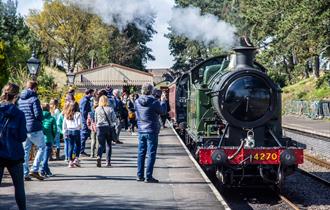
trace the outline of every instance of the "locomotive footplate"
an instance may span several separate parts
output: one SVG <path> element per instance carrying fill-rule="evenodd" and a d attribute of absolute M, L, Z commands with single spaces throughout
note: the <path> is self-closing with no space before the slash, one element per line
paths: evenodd
<path fill-rule="evenodd" d="M 250 149 L 243 148 L 237 153 L 240 147 L 222 147 L 220 148 L 199 148 L 199 163 L 202 165 L 214 165 L 215 160 L 212 160 L 212 154 L 217 150 L 221 150 L 227 157 L 227 164 L 233 165 L 254 164 L 277 165 L 285 163 L 290 164 L 303 164 L 303 148 L 270 147 L 248 148 Z M 222 156 L 218 158 L 223 158 Z"/>

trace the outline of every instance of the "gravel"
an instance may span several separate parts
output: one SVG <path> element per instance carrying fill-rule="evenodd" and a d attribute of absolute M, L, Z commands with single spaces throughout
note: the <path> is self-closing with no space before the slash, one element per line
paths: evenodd
<path fill-rule="evenodd" d="M 330 169 L 325 168 L 317 165 L 309 161 L 305 160 L 303 164 L 298 167 L 317 176 L 326 180 L 330 182 Z"/>
<path fill-rule="evenodd" d="M 300 173 L 296 173 L 286 178 L 285 182 L 282 189 L 282 193 L 294 203 L 300 207 L 300 209 L 306 209 L 310 210 L 314 209 L 321 210 L 326 210 L 330 209 L 330 188 L 321 183 L 320 183 L 309 177 Z"/>

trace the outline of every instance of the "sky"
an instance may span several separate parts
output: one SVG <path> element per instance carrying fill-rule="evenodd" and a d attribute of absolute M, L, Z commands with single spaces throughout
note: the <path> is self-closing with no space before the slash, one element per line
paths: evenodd
<path fill-rule="evenodd" d="M 174 4 L 174 0 L 150 0 L 150 3 L 156 12 L 157 17 L 156 18 L 154 28 L 158 33 L 154 35 L 153 40 L 146 45 L 152 49 L 152 53 L 156 59 L 155 61 L 148 61 L 147 68 L 170 68 L 173 64 L 173 58 L 170 53 L 168 46 L 169 40 L 163 36 L 168 32 L 168 26 L 167 22 L 171 19 L 171 9 Z M 42 10 L 43 0 L 18 0 L 18 12 L 24 16 L 28 14 L 30 9 L 35 9 Z"/>

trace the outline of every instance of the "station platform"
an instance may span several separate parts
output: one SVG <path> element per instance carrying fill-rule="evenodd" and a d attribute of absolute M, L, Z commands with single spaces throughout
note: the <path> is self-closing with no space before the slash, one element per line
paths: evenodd
<path fill-rule="evenodd" d="M 125 143 L 120 145 L 113 145 L 112 167 L 108 168 L 104 167 L 100 168 L 96 168 L 96 159 L 85 157 L 81 158 L 81 168 L 68 168 L 64 161 L 50 161 L 50 167 L 55 176 L 42 181 L 33 180 L 25 183 L 27 206 L 29 210 L 43 209 L 149 209 L 225 209 L 223 202 L 219 196 L 211 190 L 209 181 L 203 177 L 190 158 L 174 132 L 170 129 L 163 129 L 160 134 L 157 158 L 154 170 L 154 177 L 159 179 L 160 183 L 145 183 L 136 181 L 137 155 L 137 136 L 133 136 L 126 132 L 121 133 L 121 140 Z M 14 197 L 14 189 L 11 183 L 11 179 L 7 176 L 0 187 L 0 210 L 17 209 Z M 101 162 L 104 166 L 105 161 Z"/>
<path fill-rule="evenodd" d="M 286 115 L 282 117 L 282 124 L 284 128 L 287 128 L 295 130 L 299 130 L 304 132 L 318 135 L 330 138 L 330 121 L 328 120 L 314 120 L 296 116 L 288 115 Z"/>

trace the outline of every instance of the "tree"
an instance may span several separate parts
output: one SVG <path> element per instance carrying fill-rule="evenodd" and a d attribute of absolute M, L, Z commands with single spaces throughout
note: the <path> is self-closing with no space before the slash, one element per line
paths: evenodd
<path fill-rule="evenodd" d="M 17 2 L 12 0 L 7 0 L 6 4 L 0 0 L 0 73 L 0 86 L 2 86 L 7 82 L 10 72 L 14 72 L 21 68 L 18 66 L 25 66 L 25 63 L 29 56 L 31 56 L 30 52 L 29 31 L 28 27 L 25 25 L 24 20 L 17 12 Z"/>
<path fill-rule="evenodd" d="M 110 62 L 116 63 L 130 67 L 143 70 L 145 69 L 145 65 L 148 60 L 154 60 L 155 58 L 151 53 L 151 49 L 146 46 L 147 42 L 151 41 L 151 38 L 155 31 L 151 25 L 147 26 L 145 31 L 137 28 L 135 24 L 128 24 L 126 28 L 121 32 L 117 28 L 112 26 L 111 29 L 109 41 L 110 43 L 110 49 L 109 56 Z"/>
<path fill-rule="evenodd" d="M 27 20 L 29 26 L 37 35 L 41 41 L 44 50 L 50 52 L 54 53 L 54 57 L 63 60 L 67 65 L 67 69 L 75 68 L 78 63 L 88 54 L 95 44 L 95 39 L 92 38 L 96 36 L 100 27 L 104 27 L 101 21 L 94 20 L 97 17 L 84 11 L 73 5 L 63 3 L 59 0 L 55 0 L 53 1 L 45 1 L 43 10 L 41 12 L 33 11 L 29 16 Z M 98 38 L 97 41 L 101 41 Z"/>

